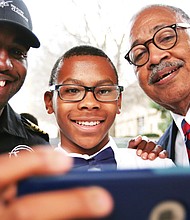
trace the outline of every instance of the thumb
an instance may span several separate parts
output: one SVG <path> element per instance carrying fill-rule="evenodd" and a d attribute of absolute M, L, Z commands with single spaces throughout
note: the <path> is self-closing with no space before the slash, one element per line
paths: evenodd
<path fill-rule="evenodd" d="M 138 143 L 139 145 L 143 138 L 142 137 L 142 135 L 141 137 L 140 135 L 130 140 L 128 144 L 128 148 L 136 149 L 138 145 Z"/>

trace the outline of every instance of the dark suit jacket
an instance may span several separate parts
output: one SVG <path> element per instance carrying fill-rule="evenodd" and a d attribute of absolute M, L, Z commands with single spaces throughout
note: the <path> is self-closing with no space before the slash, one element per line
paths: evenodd
<path fill-rule="evenodd" d="M 173 121 L 166 131 L 161 137 L 160 139 L 159 139 L 157 144 L 161 145 L 163 148 L 167 150 L 169 154 L 169 158 L 171 158 L 175 164 L 175 146 L 176 138 L 178 130 L 178 129 L 174 121 Z"/>

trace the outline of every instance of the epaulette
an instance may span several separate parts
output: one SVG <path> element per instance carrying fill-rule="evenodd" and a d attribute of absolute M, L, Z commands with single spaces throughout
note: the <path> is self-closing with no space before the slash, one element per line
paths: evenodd
<path fill-rule="evenodd" d="M 24 118 L 26 117 L 21 116 L 21 119 L 23 123 L 27 128 L 28 129 L 33 131 L 37 133 L 40 133 L 38 134 L 42 136 L 48 141 L 49 141 L 49 137 L 48 133 L 47 133 L 41 129 L 40 129 L 38 125 L 35 124 L 28 119 Z"/>

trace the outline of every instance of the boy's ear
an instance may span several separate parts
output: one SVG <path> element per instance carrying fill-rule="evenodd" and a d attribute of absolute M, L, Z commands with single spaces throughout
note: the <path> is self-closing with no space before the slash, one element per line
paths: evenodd
<path fill-rule="evenodd" d="M 122 95 L 121 93 L 117 102 L 118 109 L 117 110 L 117 114 L 120 114 L 121 110 L 122 96 Z"/>
<path fill-rule="evenodd" d="M 46 109 L 48 114 L 52 114 L 54 112 L 53 105 L 53 93 L 49 91 L 46 91 L 44 94 L 44 100 Z"/>

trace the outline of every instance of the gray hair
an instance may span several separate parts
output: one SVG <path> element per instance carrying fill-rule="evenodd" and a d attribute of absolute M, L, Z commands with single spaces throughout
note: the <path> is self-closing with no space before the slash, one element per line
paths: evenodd
<path fill-rule="evenodd" d="M 132 17 L 131 22 L 133 22 L 136 18 L 138 15 L 139 14 L 143 11 L 150 8 L 157 7 L 161 7 L 166 8 L 171 11 L 173 11 L 176 15 L 176 17 L 180 18 L 184 21 L 188 23 L 190 23 L 190 19 L 189 15 L 180 8 L 174 6 L 161 4 L 150 4 L 152 5 L 148 5 L 144 7 Z"/>

